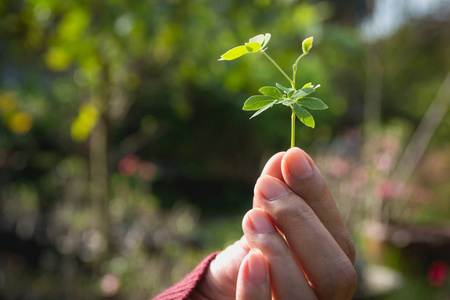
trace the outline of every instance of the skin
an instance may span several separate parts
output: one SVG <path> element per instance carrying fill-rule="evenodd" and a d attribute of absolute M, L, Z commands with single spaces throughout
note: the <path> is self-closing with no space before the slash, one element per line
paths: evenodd
<path fill-rule="evenodd" d="M 244 216 L 242 224 L 244 234 L 241 239 L 228 247 L 216 257 L 192 299 L 342 299 L 351 299 L 356 287 L 357 280 L 354 266 L 355 252 L 352 240 L 325 181 L 311 158 L 299 148 L 292 148 L 285 152 L 277 153 L 268 161 L 254 188 L 253 208 Z"/>

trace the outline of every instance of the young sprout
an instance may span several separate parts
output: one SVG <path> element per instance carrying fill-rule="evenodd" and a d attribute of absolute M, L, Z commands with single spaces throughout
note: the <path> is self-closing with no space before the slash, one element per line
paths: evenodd
<path fill-rule="evenodd" d="M 260 34 L 250 39 L 249 42 L 231 49 L 222 55 L 219 60 L 233 60 L 247 54 L 260 53 L 264 55 L 283 75 L 290 82 L 290 87 L 286 87 L 278 83 L 274 86 L 267 86 L 259 89 L 260 95 L 256 95 L 252 96 L 245 101 L 243 108 L 246 111 L 256 111 L 250 118 L 250 119 L 258 115 L 277 104 L 281 104 L 290 107 L 292 111 L 291 118 L 291 147 L 295 147 L 295 121 L 297 117 L 303 124 L 314 129 L 315 125 L 314 118 L 308 110 L 324 110 L 329 107 L 321 100 L 311 96 L 321 84 L 314 85 L 310 82 L 304 85 L 301 89 L 296 89 L 296 81 L 297 67 L 300 60 L 311 51 L 313 43 L 313 37 L 309 37 L 302 42 L 302 53 L 297 59 L 293 65 L 293 74 L 291 79 L 271 57 L 266 52 L 268 43 L 271 37 L 269 33 L 264 34 Z"/>

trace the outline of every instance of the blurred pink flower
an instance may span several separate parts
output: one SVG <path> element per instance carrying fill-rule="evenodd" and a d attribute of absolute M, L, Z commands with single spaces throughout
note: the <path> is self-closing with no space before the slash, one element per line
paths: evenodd
<path fill-rule="evenodd" d="M 119 163 L 118 167 L 119 173 L 123 175 L 128 177 L 134 175 L 138 169 L 140 163 L 140 159 L 135 155 L 131 154 L 123 158 Z"/>
<path fill-rule="evenodd" d="M 329 171 L 332 176 L 336 178 L 342 178 L 348 173 L 349 169 L 349 163 L 345 160 L 339 157 L 334 157 L 336 158 L 332 159 L 331 163 L 329 166 Z"/>
<path fill-rule="evenodd" d="M 447 277 L 448 269 L 446 262 L 440 261 L 434 261 L 430 266 L 428 269 L 427 277 L 428 281 L 431 286 L 438 287 L 442 286 L 445 282 Z"/>
<path fill-rule="evenodd" d="M 116 295 L 119 289 L 121 282 L 120 278 L 116 275 L 112 273 L 107 273 L 109 274 L 104 275 L 101 280 L 100 287 L 103 294 L 103 295 L 108 297 Z"/>

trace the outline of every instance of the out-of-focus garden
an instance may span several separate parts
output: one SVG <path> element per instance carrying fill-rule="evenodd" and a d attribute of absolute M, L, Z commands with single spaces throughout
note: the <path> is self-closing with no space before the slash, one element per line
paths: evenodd
<path fill-rule="evenodd" d="M 286 81 L 261 55 L 250 55 L 229 63 L 216 61 L 222 53 L 258 34 L 269 32 L 273 35 L 267 51 L 287 73 L 300 52 L 302 39 L 314 35 L 314 50 L 300 62 L 297 82 L 322 84 L 316 95 L 327 103 L 330 110 L 315 112 L 316 130 L 297 124 L 297 144 L 310 154 L 324 173 L 357 245 L 359 284 L 355 299 L 450 299 L 450 184 L 450 6 L 446 0 L 299 1 L 289 0 L 216 1 L 212 0 L 152 0 L 130 1 L 108 0 L 4 0 L 0 2 L 0 299 L 147 299 L 184 277 L 206 254 L 220 249 L 242 236 L 240 225 L 243 214 L 251 207 L 253 186 L 266 160 L 275 153 L 289 148 L 290 110 L 277 107 L 250 121 L 250 114 L 241 110 L 244 100 L 257 93 L 258 87 Z"/>

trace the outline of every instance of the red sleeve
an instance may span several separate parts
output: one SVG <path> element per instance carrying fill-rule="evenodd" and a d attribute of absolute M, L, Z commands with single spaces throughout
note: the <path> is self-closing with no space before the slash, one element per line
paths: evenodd
<path fill-rule="evenodd" d="M 197 286 L 205 275 L 212 260 L 216 257 L 219 252 L 216 252 L 211 254 L 204 259 L 197 265 L 195 269 L 188 274 L 184 279 L 153 298 L 152 300 L 177 300 L 188 299 L 194 291 Z"/>

